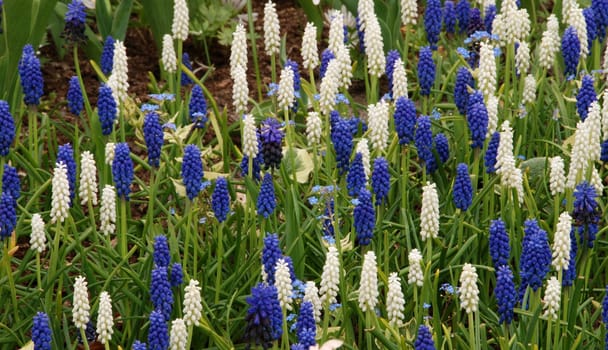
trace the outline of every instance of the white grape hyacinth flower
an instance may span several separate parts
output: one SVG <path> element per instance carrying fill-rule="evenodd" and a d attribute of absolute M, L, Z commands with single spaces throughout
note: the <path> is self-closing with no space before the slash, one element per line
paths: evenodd
<path fill-rule="evenodd" d="M 52 189 L 51 210 L 50 214 L 51 218 L 51 223 L 54 223 L 58 222 L 63 223 L 69 214 L 70 204 L 70 197 L 69 184 L 66 165 L 62 162 L 60 162 L 55 164 L 54 174 L 52 180 Z"/>
<path fill-rule="evenodd" d="M 174 0 L 173 16 L 172 29 L 173 38 L 177 40 L 185 41 L 187 39 L 189 32 L 189 13 L 188 6 L 186 0 Z"/>
<path fill-rule="evenodd" d="M 314 281 L 309 281 L 306 283 L 303 300 L 311 303 L 313 307 L 314 317 L 317 324 L 321 321 L 321 316 L 322 304 L 321 300 L 319 296 L 319 291 Z"/>
<path fill-rule="evenodd" d="M 418 249 L 414 248 L 409 252 L 408 257 L 409 270 L 408 273 L 408 284 L 415 285 L 419 287 L 423 287 L 423 272 L 421 262 L 422 264 L 422 255 Z"/>
<path fill-rule="evenodd" d="M 258 142 L 257 131 L 254 118 L 252 114 L 245 114 L 242 119 L 243 123 L 243 154 L 251 159 L 257 158 L 258 150 Z"/>
<path fill-rule="evenodd" d="M 185 324 L 184 319 L 179 318 L 172 321 L 171 327 L 169 349 L 172 350 L 186 350 L 187 343 L 188 337 L 188 331 Z"/>
<path fill-rule="evenodd" d="M 119 40 L 116 40 L 114 46 L 113 63 L 112 72 L 108 80 L 108 85 L 112 89 L 113 95 L 118 105 L 121 104 L 127 99 L 129 86 L 128 79 L 128 67 L 126 49 L 123 42 Z"/>
<path fill-rule="evenodd" d="M 564 163 L 563 159 L 559 155 L 554 157 L 550 158 L 550 190 L 552 195 L 556 196 L 564 192 L 566 185 L 566 181 Z"/>
<path fill-rule="evenodd" d="M 280 109 L 283 110 L 291 108 L 294 104 L 295 100 L 294 81 L 294 73 L 291 67 L 287 66 L 281 70 L 278 92 L 278 104 Z"/>
<path fill-rule="evenodd" d="M 536 80 L 532 74 L 528 74 L 525 79 L 524 84 L 523 96 L 522 101 L 523 104 L 530 103 L 534 103 L 536 100 L 536 84 L 537 86 Z"/>
<path fill-rule="evenodd" d="M 468 263 L 465 263 L 463 270 L 460 277 L 460 298 L 461 308 L 465 310 L 467 314 L 478 311 L 479 295 L 479 290 L 477 284 L 477 278 L 478 278 L 475 267 Z"/>
<path fill-rule="evenodd" d="M 307 142 L 309 146 L 316 145 L 320 143 L 322 134 L 322 121 L 317 112 L 309 112 L 306 121 L 306 128 Z"/>
<path fill-rule="evenodd" d="M 247 109 L 249 91 L 248 86 L 247 78 L 245 69 L 241 66 L 237 66 L 235 69 L 233 83 L 232 95 L 233 99 L 233 104 L 237 115 L 244 113 Z"/>
<path fill-rule="evenodd" d="M 403 97 L 408 98 L 408 88 L 407 86 L 408 82 L 406 73 L 404 65 L 402 60 L 399 58 L 394 62 L 393 71 L 393 85 L 392 89 L 393 99 L 396 101 L 399 97 Z"/>
<path fill-rule="evenodd" d="M 184 321 L 187 326 L 198 326 L 202 315 L 202 308 L 201 289 L 197 280 L 191 279 L 188 284 L 185 288 L 185 292 L 183 308 L 183 317 Z"/>
<path fill-rule="evenodd" d="M 98 201 L 97 195 L 98 189 L 97 181 L 96 177 L 97 171 L 95 160 L 93 154 L 88 151 L 84 151 L 81 155 L 81 169 L 79 187 L 79 196 L 81 201 L 81 205 L 86 205 L 90 201 L 92 205 L 97 205 Z"/>
<path fill-rule="evenodd" d="M 268 1 L 265 5 L 264 10 L 264 40 L 266 52 L 269 56 L 279 54 L 280 46 L 280 28 L 279 19 L 277 14 L 275 5 L 272 1 Z"/>
<path fill-rule="evenodd" d="M 77 276 L 75 282 L 74 286 L 73 299 L 73 306 L 72 311 L 73 317 L 73 321 L 75 325 L 78 329 L 86 329 L 88 323 L 90 318 L 90 308 L 88 296 L 88 291 L 86 278 L 82 276 Z"/>
<path fill-rule="evenodd" d="M 423 188 L 421 214 L 420 216 L 421 220 L 421 228 L 420 233 L 422 240 L 433 239 L 438 237 L 439 229 L 439 201 L 435 183 L 426 182 L 428 183 Z"/>
<path fill-rule="evenodd" d="M 359 306 L 363 312 L 368 312 L 366 311 L 374 312 L 378 299 L 379 294 L 378 289 L 378 284 L 376 254 L 372 251 L 368 251 L 364 257 L 358 298 Z"/>
<path fill-rule="evenodd" d="M 115 154 L 115 143 L 111 142 L 107 142 L 105 146 L 105 151 L 104 156 L 105 154 L 105 162 L 106 164 L 110 165 L 114 162 L 113 161 Z"/>
<path fill-rule="evenodd" d="M 100 218 L 100 231 L 105 235 L 107 235 L 115 233 L 116 213 L 116 193 L 115 188 L 111 185 L 106 185 L 102 191 L 101 199 Z"/>
<path fill-rule="evenodd" d="M 293 288 L 290 273 L 289 267 L 286 261 L 282 258 L 277 261 L 275 269 L 275 287 L 277 288 L 278 296 L 279 301 L 281 306 L 284 310 L 292 310 L 292 300 Z"/>
<path fill-rule="evenodd" d="M 113 318 L 112 305 L 112 301 L 108 292 L 104 291 L 100 294 L 99 301 L 99 308 L 96 329 L 98 336 L 99 341 L 103 344 L 107 343 L 112 339 L 114 322 Z"/>
<path fill-rule="evenodd" d="M 233 38 L 231 46 L 230 63 L 230 74 L 233 80 L 235 79 L 236 69 L 238 66 L 242 67 L 244 71 L 246 71 L 248 62 L 247 51 L 247 40 L 245 28 L 243 24 L 239 23 L 236 28 L 233 34 Z"/>
<path fill-rule="evenodd" d="M 338 251 L 335 246 L 330 246 L 327 253 L 325 262 L 322 273 L 319 293 L 322 303 L 336 304 L 337 300 L 336 298 L 339 290 L 339 279 L 340 265 L 338 255 Z"/>
<path fill-rule="evenodd" d="M 563 212 L 559 217 L 554 238 L 552 253 L 552 264 L 557 271 L 566 270 L 568 269 L 570 260 L 570 254 L 571 244 L 570 233 L 572 225 L 572 218 L 568 212 Z"/>
<path fill-rule="evenodd" d="M 163 37 L 161 59 L 162 63 L 165 70 L 170 73 L 175 73 L 177 70 L 177 62 L 176 55 L 173 42 L 173 38 L 169 34 L 165 34 Z"/>
<path fill-rule="evenodd" d="M 401 20 L 403 25 L 415 25 L 417 21 L 418 11 L 417 0 L 401 0 L 400 6 L 401 12 Z"/>
<path fill-rule="evenodd" d="M 548 280 L 543 301 L 543 307 L 544 311 L 543 316 L 552 319 L 558 319 L 558 313 L 560 308 L 561 294 L 561 288 L 560 283 L 556 277 L 553 276 Z"/>
<path fill-rule="evenodd" d="M 403 311 L 405 306 L 405 301 L 403 292 L 401 286 L 401 281 L 396 272 L 392 272 L 389 276 L 388 281 L 388 292 L 386 297 L 386 301 L 387 315 L 389 319 L 390 324 L 394 327 L 399 327 L 402 325 L 404 317 Z"/>
<path fill-rule="evenodd" d="M 317 29 L 313 23 L 309 22 L 306 26 L 302 40 L 302 46 L 301 53 L 302 57 L 303 67 L 309 71 L 315 69 L 319 64 L 319 60 L 317 40 L 316 39 Z"/>
<path fill-rule="evenodd" d="M 45 224 L 40 214 L 36 213 L 32 215 L 31 224 L 31 230 L 32 230 L 30 238 L 30 248 L 38 253 L 42 253 L 46 248 L 46 243 Z"/>
<path fill-rule="evenodd" d="M 366 179 L 366 181 L 368 180 L 371 174 L 370 163 L 370 153 L 367 139 L 365 138 L 361 138 L 363 139 L 360 139 L 356 146 L 355 150 L 355 154 L 360 153 L 362 157 L 362 162 Z"/>
<path fill-rule="evenodd" d="M 377 151 L 385 151 L 388 143 L 389 133 L 389 111 L 388 104 L 385 100 L 381 100 L 379 103 L 368 105 L 368 121 L 369 137 L 373 148 Z"/>

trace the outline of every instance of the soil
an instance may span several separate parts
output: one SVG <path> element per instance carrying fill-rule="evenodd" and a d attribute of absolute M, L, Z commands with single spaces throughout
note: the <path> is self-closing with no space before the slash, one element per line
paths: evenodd
<path fill-rule="evenodd" d="M 130 27 L 127 32 L 125 42 L 127 51 L 129 72 L 129 93 L 139 104 L 148 100 L 148 73 L 150 72 L 160 80 L 159 53 L 155 46 L 148 43 L 154 42 L 151 31 L 144 27 Z M 43 60 L 43 73 L 45 85 L 45 96 L 49 101 L 51 106 L 57 106 L 68 121 L 77 123 L 77 118 L 72 117 L 66 108 L 67 82 L 75 73 L 72 55 L 66 54 L 63 58 L 59 57 L 54 45 L 50 44 L 40 49 Z M 231 121 L 236 120 L 232 105 L 232 83 L 229 72 L 229 64 L 230 48 L 213 40 L 208 43 L 212 72 L 203 83 L 213 95 L 221 111 L 226 106 Z M 294 0 L 277 2 L 277 11 L 281 27 L 281 32 L 286 38 L 286 52 L 288 57 L 301 65 L 300 45 L 303 32 L 306 25 L 306 15 Z M 266 87 L 270 82 L 270 57 L 265 54 L 263 38 L 263 1 L 256 1 L 253 10 L 258 14 L 254 26 L 258 36 L 257 45 L 260 73 Z M 94 107 L 100 82 L 84 53 L 80 52 L 79 62 L 88 97 Z M 188 39 L 184 44 L 184 52 L 189 53 L 194 70 L 200 79 L 208 69 L 202 43 Z M 256 99 L 257 89 L 251 46 L 248 50 L 249 56 L 248 79 L 250 96 Z"/>

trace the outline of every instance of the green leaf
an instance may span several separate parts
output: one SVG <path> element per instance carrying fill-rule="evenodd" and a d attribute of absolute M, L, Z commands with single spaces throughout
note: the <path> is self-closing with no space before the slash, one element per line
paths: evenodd
<path fill-rule="evenodd" d="M 103 38 L 107 37 L 111 32 L 112 26 L 112 22 L 111 5 L 109 0 L 96 0 L 96 22 L 100 33 Z"/>
<path fill-rule="evenodd" d="M 112 36 L 116 39 L 124 39 L 129 22 L 129 20 L 133 3 L 133 0 L 123 0 L 118 7 L 114 15 L 114 19 L 112 25 Z"/>

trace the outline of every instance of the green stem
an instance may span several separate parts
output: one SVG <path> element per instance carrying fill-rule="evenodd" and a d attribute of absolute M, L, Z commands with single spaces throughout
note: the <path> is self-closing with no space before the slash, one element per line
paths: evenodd
<path fill-rule="evenodd" d="M 126 199 L 122 198 L 120 202 L 121 229 L 120 230 L 120 246 L 121 258 L 124 259 L 126 258 L 128 249 L 127 248 L 127 203 Z"/>
<path fill-rule="evenodd" d="M 42 287 L 41 276 L 41 267 L 40 254 L 38 251 L 36 254 L 36 264 L 37 280 L 38 288 L 40 291 L 44 289 Z"/>
<path fill-rule="evenodd" d="M 88 340 L 85 333 L 85 328 L 80 328 L 80 330 L 81 340 L 85 349 L 86 350 L 90 350 L 89 347 Z"/>
<path fill-rule="evenodd" d="M 476 342 L 473 316 L 474 316 L 472 312 L 471 312 L 467 314 L 468 318 L 469 341 L 469 349 L 477 349 L 477 344 Z"/>
<path fill-rule="evenodd" d="M 217 252 L 218 260 L 216 274 L 216 279 L 215 288 L 216 286 L 215 295 L 215 304 L 218 304 L 219 300 L 221 279 L 222 273 L 222 267 L 224 250 L 223 245 L 223 236 L 224 222 L 221 222 L 218 229 L 217 236 L 217 240 L 218 248 Z"/>
<path fill-rule="evenodd" d="M 174 91 L 175 95 L 175 105 L 177 110 L 181 111 L 181 71 L 178 73 L 176 73 L 177 84 L 174 88 L 176 89 Z M 182 63 L 183 44 L 182 40 L 177 40 L 177 51 L 178 67 L 181 67 Z M 169 75 L 170 85 L 173 81 L 173 76 L 172 78 L 170 73 Z M 179 116 L 178 119 L 179 121 Z"/>
<path fill-rule="evenodd" d="M 252 58 L 253 58 L 255 74 L 256 74 L 256 84 L 258 91 L 258 101 L 262 101 L 263 97 L 262 90 L 262 85 L 260 73 L 259 68 L 257 50 L 257 44 L 255 40 L 256 36 L 254 25 L 252 4 L 252 0 L 247 0 L 247 14 L 248 18 L 249 34 L 251 42 Z"/>

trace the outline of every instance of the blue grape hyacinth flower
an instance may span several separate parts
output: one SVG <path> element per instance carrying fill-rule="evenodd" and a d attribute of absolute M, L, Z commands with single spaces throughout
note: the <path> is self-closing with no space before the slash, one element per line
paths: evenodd
<path fill-rule="evenodd" d="M 16 210 L 16 202 L 14 198 L 7 192 L 3 192 L 0 197 L 0 240 L 6 238 L 10 237 L 12 233 L 16 226 L 17 221 Z"/>
<path fill-rule="evenodd" d="M 355 207 L 354 212 L 354 226 L 357 236 L 357 240 L 360 245 L 369 245 L 373 237 L 373 233 L 375 226 L 375 210 L 372 202 L 371 193 L 366 189 L 362 189 L 359 194 L 358 203 Z"/>
<path fill-rule="evenodd" d="M 69 86 L 67 94 L 67 99 L 68 107 L 71 113 L 75 115 L 78 115 L 82 112 L 84 104 L 82 92 L 80 85 L 79 80 L 77 76 L 72 76 L 69 82 Z"/>
<path fill-rule="evenodd" d="M 87 39 L 85 35 L 86 8 L 82 0 L 72 0 L 67 6 L 67 11 L 65 14 L 65 24 L 62 36 L 70 43 L 78 45 L 78 44 L 85 43 Z"/>
<path fill-rule="evenodd" d="M 350 197 L 357 197 L 362 189 L 366 188 L 367 181 L 363 164 L 362 154 L 357 152 L 351 164 L 347 176 L 347 187 Z"/>
<path fill-rule="evenodd" d="M 164 135 L 160 121 L 159 116 L 156 112 L 151 112 L 145 115 L 143 126 L 144 141 L 145 141 L 148 153 L 148 163 L 151 167 L 158 168 L 160 164 L 161 149 L 164 141 Z"/>
<path fill-rule="evenodd" d="M 500 142 L 500 132 L 496 131 L 492 134 L 490 141 L 489 141 L 487 150 L 484 156 L 484 164 L 486 168 L 486 173 L 490 174 L 496 172 L 497 156 L 498 147 Z"/>
<path fill-rule="evenodd" d="M 431 173 L 435 171 L 437 167 L 436 161 L 434 156 L 432 152 L 433 146 L 433 138 L 432 134 L 430 117 L 424 115 L 419 117 L 417 121 L 417 125 L 415 133 L 415 143 L 417 150 L 419 158 L 423 160 L 425 164 L 427 173 Z"/>
<path fill-rule="evenodd" d="M 282 141 L 284 137 L 284 133 L 281 129 L 281 125 L 275 118 L 267 118 L 262 124 L 260 130 L 260 139 L 264 164 L 266 169 L 274 168 L 279 169 L 283 156 L 282 149 Z"/>
<path fill-rule="evenodd" d="M 230 194 L 228 188 L 228 183 L 225 177 L 218 177 L 216 181 L 216 185 L 212 195 L 212 199 L 211 206 L 213 211 L 216 218 L 220 223 L 225 221 L 229 212 L 230 208 Z"/>
<path fill-rule="evenodd" d="M 597 95 L 595 91 L 593 77 L 590 75 L 586 75 L 582 78 L 581 87 L 576 97 L 576 101 L 577 111 L 582 121 L 583 121 L 587 118 L 589 106 L 594 102 L 597 101 Z"/>
<path fill-rule="evenodd" d="M 575 27 L 569 26 L 563 34 L 561 46 L 563 59 L 564 59 L 565 67 L 564 75 L 568 76 L 576 74 L 577 67 L 579 62 L 581 48 L 581 44 L 578 37 Z"/>
<path fill-rule="evenodd" d="M 140 340 L 135 340 L 135 341 L 132 346 L 132 350 L 147 350 L 147 348 L 146 344 L 139 341 Z"/>
<path fill-rule="evenodd" d="M 267 275 L 269 284 L 273 285 L 275 280 L 275 270 L 277 261 L 282 258 L 283 254 L 280 247 L 280 243 L 277 234 L 268 234 L 264 239 L 264 244 L 262 252 L 262 264 Z"/>
<path fill-rule="evenodd" d="M 25 105 L 38 105 L 43 94 L 43 79 L 40 62 L 34 51 L 32 45 L 28 44 L 23 47 L 22 55 L 18 65 L 18 69 L 24 98 Z"/>
<path fill-rule="evenodd" d="M 423 96 L 429 96 L 433 85 L 435 81 L 435 72 L 436 68 L 433 60 L 432 53 L 431 49 L 428 47 L 424 47 L 420 49 L 418 65 L 418 77 L 420 89 L 420 94 Z"/>
<path fill-rule="evenodd" d="M 170 262 L 170 254 L 169 247 L 167 239 L 164 235 L 159 235 L 155 237 L 154 242 L 153 249 L 154 247 L 153 256 L 153 260 L 155 265 L 161 267 L 167 267 Z"/>
<path fill-rule="evenodd" d="M 257 210 L 258 214 L 263 216 L 264 218 L 268 218 L 274 211 L 276 206 L 276 202 L 273 178 L 270 173 L 266 173 L 263 179 L 257 201 Z"/>
<path fill-rule="evenodd" d="M 414 132 L 416 124 L 416 108 L 414 102 L 407 98 L 402 96 L 397 99 L 395 106 L 394 117 L 395 129 L 399 138 L 399 144 L 404 145 L 411 143 L 414 138 Z"/>
<path fill-rule="evenodd" d="M 549 245 L 546 231 L 542 230 L 538 225 L 537 221 L 533 219 L 525 220 L 524 227 L 524 231 L 525 235 L 522 244 L 522 250 L 520 260 L 520 277 L 521 281 L 520 290 L 520 299 L 524 296 L 526 288 L 529 287 L 534 291 L 538 290 L 542 285 L 546 275 L 549 271 L 552 257 Z"/>
<path fill-rule="evenodd" d="M 120 198 L 129 201 L 130 187 L 134 177 L 133 163 L 130 156 L 130 150 L 127 143 L 118 143 L 115 147 L 115 155 L 112 164 L 112 173 L 114 180 L 117 194 Z"/>
<path fill-rule="evenodd" d="M 73 147 L 69 144 L 60 145 L 58 148 L 57 159 L 57 163 L 62 162 L 66 165 L 69 185 L 70 195 L 70 201 L 72 202 L 75 196 L 76 180 L 76 163 L 74 157 Z"/>
<path fill-rule="evenodd" d="M 325 49 L 321 54 L 321 63 L 319 73 L 320 79 L 323 79 L 330 61 L 335 58 L 335 56 L 333 52 L 329 49 Z"/>
<path fill-rule="evenodd" d="M 469 97 L 469 92 L 468 88 L 474 88 L 475 86 L 472 74 L 466 67 L 460 67 L 457 72 L 455 84 L 454 89 L 454 101 L 461 115 L 465 115 L 467 110 Z"/>
<path fill-rule="evenodd" d="M 21 190 L 20 185 L 20 180 L 16 168 L 6 164 L 4 166 L 4 171 L 2 175 L 2 191 L 11 195 L 15 200 L 19 199 Z"/>
<path fill-rule="evenodd" d="M 600 42 L 604 42 L 603 41 L 606 35 L 606 31 L 608 26 L 608 0 L 591 0 L 591 7 L 595 15 L 595 19 L 596 27 L 598 35 Z"/>
<path fill-rule="evenodd" d="M 111 74 L 113 67 L 113 63 L 114 47 L 115 41 L 112 36 L 108 35 L 105 40 L 101 56 L 100 63 L 100 67 L 103 73 L 107 76 Z"/>
<path fill-rule="evenodd" d="M 245 333 L 245 337 L 249 342 L 266 348 L 270 348 L 273 341 L 278 339 L 282 334 L 282 328 L 283 322 L 282 311 L 278 297 L 278 292 L 275 286 L 261 283 L 251 289 L 251 295 L 246 300 L 249 305 L 249 309 L 245 318 L 247 322 Z"/>
<path fill-rule="evenodd" d="M 435 345 L 433 340 L 432 335 L 428 327 L 424 325 L 420 325 L 416 339 L 414 345 L 415 350 L 435 350 Z"/>
<path fill-rule="evenodd" d="M 115 121 L 117 117 L 117 106 L 116 99 L 115 101 L 111 88 L 105 83 L 100 86 L 98 96 L 98 101 L 97 103 L 99 120 L 101 125 L 102 133 L 104 135 L 109 135 L 112 133 Z"/>
<path fill-rule="evenodd" d="M 589 52 L 591 51 L 593 42 L 598 36 L 596 20 L 596 16 L 592 7 L 588 7 L 583 10 L 583 13 L 586 25 L 587 35 L 587 45 Z"/>
<path fill-rule="evenodd" d="M 181 85 L 182 87 L 187 86 L 193 84 L 193 82 L 189 75 L 187 75 L 180 67 L 181 75 Z M 192 66 L 189 55 L 188 53 L 184 52 L 182 55 L 182 64 L 191 71 L 192 71 Z"/>
<path fill-rule="evenodd" d="M 337 167 L 341 176 L 348 168 L 349 160 L 353 147 L 353 137 L 349 122 L 338 115 L 331 128 L 331 138 L 336 154 Z"/>
<path fill-rule="evenodd" d="M 441 162 L 442 163 L 447 163 L 450 157 L 450 152 L 449 143 L 447 138 L 445 134 L 441 133 L 439 133 L 435 135 L 434 139 L 435 149 L 438 155 Z"/>
<path fill-rule="evenodd" d="M 150 294 L 151 300 L 155 310 L 161 312 L 166 322 L 170 319 L 173 306 L 173 293 L 170 285 L 167 266 L 155 266 L 151 273 Z"/>
<path fill-rule="evenodd" d="M 443 13 L 443 21 L 446 32 L 451 34 L 455 33 L 455 28 L 457 23 L 457 19 L 456 14 L 454 2 L 450 0 L 446 0 L 444 4 Z"/>
<path fill-rule="evenodd" d="M 185 147 L 181 173 L 183 182 L 186 189 L 187 196 L 191 201 L 198 196 L 201 189 L 203 175 L 203 167 L 200 150 L 196 145 L 190 144 Z"/>
<path fill-rule="evenodd" d="M 596 235 L 598 231 L 598 224 L 601 218 L 601 210 L 597 201 L 597 193 L 594 186 L 585 181 L 576 186 L 574 193 L 574 206 L 572 214 L 576 226 L 580 228 L 581 239 L 583 242 L 587 242 L 589 248 L 593 247 Z"/>
<path fill-rule="evenodd" d="M 387 91 L 393 91 L 393 77 L 394 65 L 397 60 L 397 59 L 401 58 L 399 51 L 395 50 L 390 50 L 392 51 L 389 51 L 386 57 L 386 63 L 385 70 L 388 81 L 389 90 Z"/>
<path fill-rule="evenodd" d="M 470 4 L 468 0 L 459 0 L 456 6 L 456 16 L 458 20 L 458 25 L 460 33 L 466 32 L 469 26 L 470 8 L 471 10 Z"/>
<path fill-rule="evenodd" d="M 387 160 L 383 157 L 379 157 L 374 160 L 372 175 L 371 180 L 372 184 L 372 188 L 376 198 L 375 205 L 381 205 L 387 199 L 390 188 L 390 177 L 389 168 Z"/>
<path fill-rule="evenodd" d="M 10 112 L 10 107 L 8 103 L 4 100 L 0 100 L 0 156 L 7 156 L 15 136 L 15 128 L 13 116 Z"/>
<path fill-rule="evenodd" d="M 440 0 L 427 0 L 424 16 L 424 25 L 428 41 L 432 49 L 435 49 L 437 43 L 439 39 L 439 35 L 441 31 L 442 23 L 442 11 L 441 4 Z"/>
<path fill-rule="evenodd" d="M 149 319 L 149 324 L 150 322 L 148 337 L 148 350 L 167 350 L 169 346 L 169 334 L 166 320 L 163 314 L 159 310 L 155 310 L 150 313 Z"/>
<path fill-rule="evenodd" d="M 315 337 L 316 339 L 316 325 L 314 317 L 314 312 L 312 302 L 306 301 L 301 304 L 300 311 L 296 324 L 296 328 L 298 339 L 300 345 L 304 346 L 304 349 L 308 349 L 316 344 Z"/>
<path fill-rule="evenodd" d="M 474 148 L 483 148 L 487 132 L 489 120 L 488 112 L 485 105 L 483 101 L 472 104 L 474 105 L 469 104 L 469 105 L 466 117 L 470 132 L 471 142 L 472 140 L 471 147 Z"/>
<path fill-rule="evenodd" d="M 172 288 L 173 288 L 177 287 L 183 283 L 183 268 L 181 263 L 174 263 L 171 268 L 170 275 L 170 284 Z"/>
<path fill-rule="evenodd" d="M 50 327 L 49 319 L 46 313 L 42 312 L 38 312 L 33 318 L 33 322 L 31 334 L 31 338 L 34 345 L 34 350 L 51 350 L 52 334 Z"/>
<path fill-rule="evenodd" d="M 496 287 L 494 291 L 497 302 L 499 318 L 499 323 L 511 324 L 514 314 L 514 308 L 517 303 L 517 292 L 515 286 L 513 273 L 508 265 L 502 265 L 496 269 Z"/>
<path fill-rule="evenodd" d="M 195 85 L 192 89 L 189 104 L 189 109 L 190 119 L 191 123 L 194 123 L 197 128 L 203 128 L 207 121 L 207 102 L 204 96 L 201 86 Z"/>
<path fill-rule="evenodd" d="M 509 264 L 510 256 L 510 243 L 508 233 L 507 234 L 505 223 L 499 218 L 491 221 L 489 232 L 489 249 L 493 264 L 496 269 L 501 266 Z"/>
<path fill-rule="evenodd" d="M 469 208 L 472 203 L 473 192 L 472 187 L 470 176 L 468 172 L 468 167 L 466 163 L 461 163 L 457 165 L 457 173 L 454 184 L 453 189 L 453 198 L 455 206 L 460 210 L 465 211 Z"/>
<path fill-rule="evenodd" d="M 486 7 L 485 11 L 485 15 L 484 19 L 485 29 L 488 33 L 492 33 L 493 27 L 493 22 L 495 18 L 497 13 L 497 9 L 496 6 L 491 4 Z"/>

